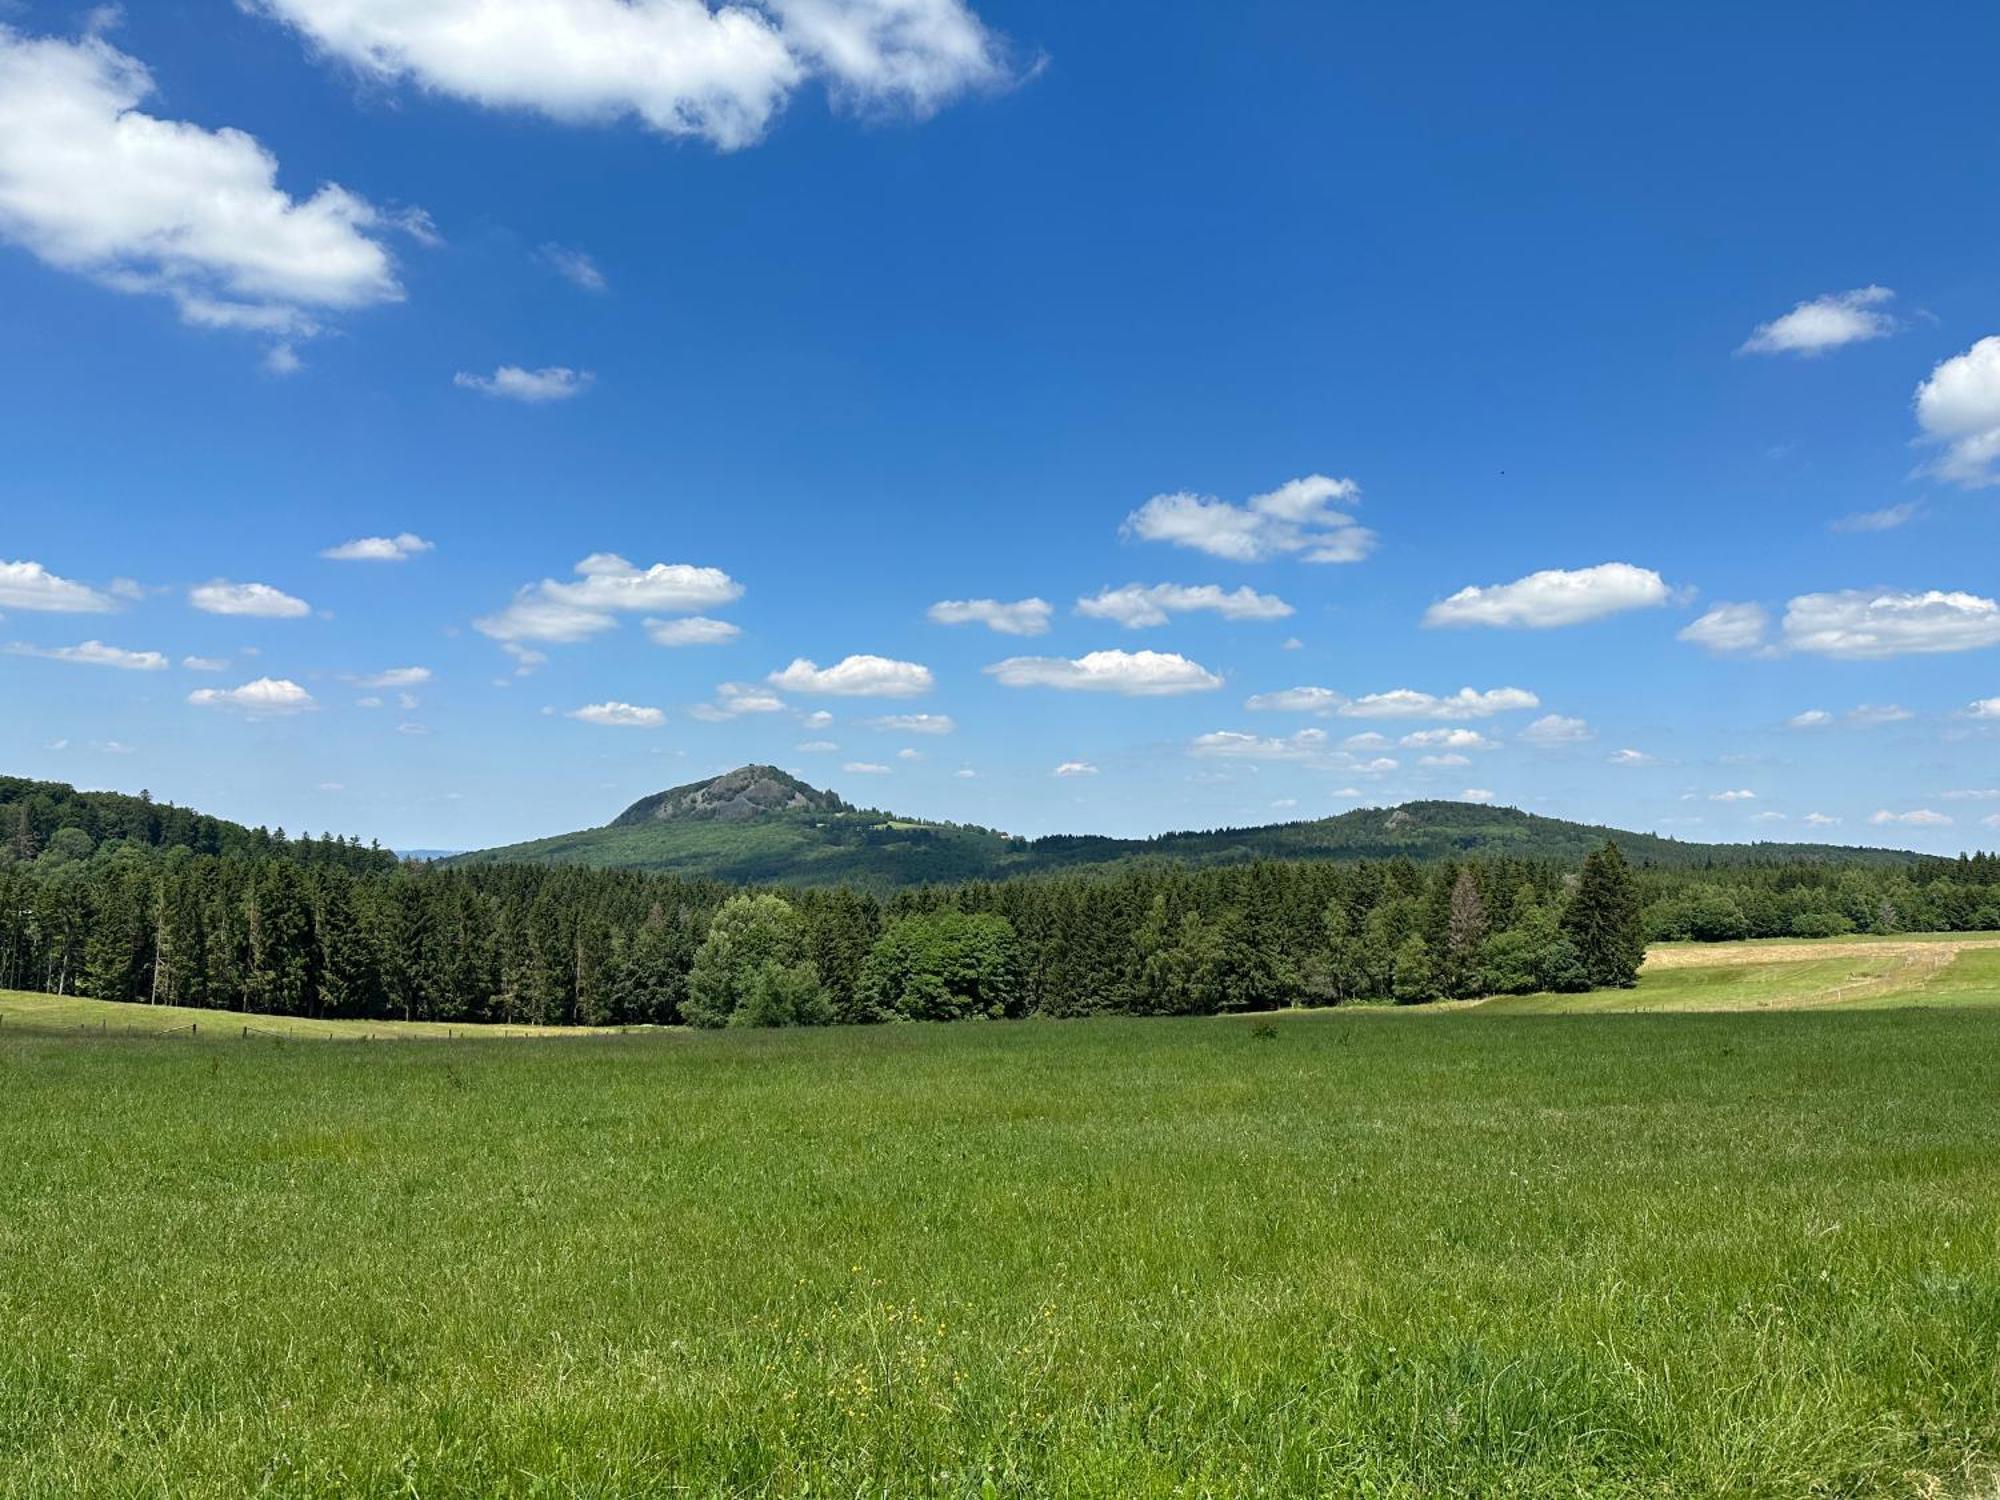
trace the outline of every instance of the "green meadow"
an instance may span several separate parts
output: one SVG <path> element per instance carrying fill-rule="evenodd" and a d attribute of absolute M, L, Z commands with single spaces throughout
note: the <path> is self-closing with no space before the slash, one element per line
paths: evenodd
<path fill-rule="evenodd" d="M 337 1046 L 241 1035 L 242 1018 L 204 1012 L 200 1035 L 122 1033 L 130 1008 L 0 1002 L 0 1497 L 689 1496 L 1991 1496 L 2000 1424 L 2000 949 L 1951 946 L 1925 969 L 1900 944 L 1662 950 L 1639 990 L 1541 1015 L 1527 1002 L 1220 1019 L 1048 1022 L 579 1037 L 548 1045 L 428 1036 L 423 1045 Z"/>

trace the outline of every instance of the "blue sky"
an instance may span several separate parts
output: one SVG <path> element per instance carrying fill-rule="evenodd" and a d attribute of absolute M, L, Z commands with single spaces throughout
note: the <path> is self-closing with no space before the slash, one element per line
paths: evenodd
<path fill-rule="evenodd" d="M 1949 850 L 2000 843 L 2000 261 L 1990 9 L 1837 5 L 1630 8 L 779 0 L 717 16 L 688 0 L 165 0 L 112 13 L 35 2 L 0 7 L 0 766 L 17 773 L 137 790 L 250 821 L 357 832 L 401 847 L 472 847 L 603 822 L 639 794 L 758 759 L 873 805 L 1019 830 L 1143 833 L 1458 795 L 1699 839 L 1808 838 Z"/>

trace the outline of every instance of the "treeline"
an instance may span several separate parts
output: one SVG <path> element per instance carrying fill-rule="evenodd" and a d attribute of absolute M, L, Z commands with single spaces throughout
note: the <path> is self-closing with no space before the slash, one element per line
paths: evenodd
<path fill-rule="evenodd" d="M 0 987 L 290 1015 L 544 1024 L 726 1024 L 1036 1015 L 1193 1014 L 1376 1000 L 1418 1003 L 1442 998 L 1631 984 L 1647 940 L 2000 928 L 2000 862 L 1985 856 L 1883 869 L 1790 864 L 1685 870 L 1633 869 L 1608 845 L 1576 868 L 1541 860 L 1268 862 L 1216 869 L 1160 868 L 914 889 L 885 898 L 846 889 L 751 893 L 719 882 L 568 866 L 383 866 L 344 841 L 272 837 L 267 854 L 213 854 L 112 839 L 86 857 L 50 859 L 48 849 L 0 869 Z"/>
<path fill-rule="evenodd" d="M 887 899 L 849 890 L 748 894 L 718 883 L 639 873 L 538 866 L 400 867 L 371 873 L 304 859 L 218 856 L 107 845 L 88 861 L 0 870 L 0 987 L 276 1014 L 552 1024 L 718 1023 L 752 1019 L 860 1021 L 904 1017 L 1209 1013 L 1380 998 L 1415 1003 L 1445 996 L 1631 983 L 1643 950 L 1638 885 L 1614 852 L 1594 856 L 1580 876 L 1552 865 L 1502 861 L 1420 867 L 1408 861 L 1353 865 L 1267 863 L 1212 871 L 1144 870 L 1109 878 L 1063 877 L 911 890 Z"/>
<path fill-rule="evenodd" d="M 1646 872 L 1648 935 L 1655 940 L 1720 941 L 1755 938 L 2000 930 L 2000 857 L 1980 852 L 1953 860 L 1927 860 L 1890 870 L 1800 862 Z"/>
<path fill-rule="evenodd" d="M 87 859 L 105 845 L 187 850 L 198 854 L 277 858 L 334 865 L 353 871 L 386 871 L 398 862 L 393 852 L 329 834 L 289 840 L 283 829 L 252 828 L 152 799 L 149 793 L 80 792 L 68 784 L 0 776 L 0 869 L 32 865 L 48 868 Z"/>

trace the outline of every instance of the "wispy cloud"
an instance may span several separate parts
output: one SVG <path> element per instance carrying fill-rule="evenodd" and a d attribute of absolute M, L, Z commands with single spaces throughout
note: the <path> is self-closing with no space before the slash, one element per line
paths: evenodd
<path fill-rule="evenodd" d="M 607 279 L 592 257 L 582 250 L 553 243 L 543 244 L 538 253 L 539 259 L 571 284 L 587 292 L 602 293 L 608 289 Z"/>
<path fill-rule="evenodd" d="M 989 598 L 939 601 L 930 606 L 927 615 L 932 622 L 947 625 L 980 624 L 997 633 L 1019 636 L 1037 636 L 1047 632 L 1053 607 L 1040 597 L 1030 597 L 1019 601 L 1005 602 Z"/>
<path fill-rule="evenodd" d="M 531 370 L 516 365 L 501 365 L 490 376 L 461 371 L 453 377 L 453 385 L 493 397 L 531 404 L 542 404 L 565 401 L 581 395 L 595 380 L 593 373 L 562 366 L 549 366 Z"/>
<path fill-rule="evenodd" d="M 1874 510 L 1848 514 L 1829 523 L 1829 529 L 1840 533 L 1877 533 L 1901 528 L 1924 514 L 1921 502 L 1909 501 Z"/>
<path fill-rule="evenodd" d="M 34 657 L 76 664 L 104 666 L 127 670 L 149 671 L 166 670 L 170 665 L 167 657 L 160 652 L 127 650 L 92 639 L 75 646 L 42 647 L 21 643 L 14 643 L 2 648 L 7 654 Z"/>

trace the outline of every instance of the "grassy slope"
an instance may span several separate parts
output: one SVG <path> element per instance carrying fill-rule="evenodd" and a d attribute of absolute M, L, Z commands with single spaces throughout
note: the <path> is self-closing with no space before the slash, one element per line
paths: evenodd
<path fill-rule="evenodd" d="M 318 1020 L 169 1006 L 152 1006 L 0 990 L 0 1036 L 19 1030 L 39 1032 L 88 1032 L 119 1039 L 179 1033 L 192 1026 L 194 1040 L 241 1040 L 247 1027 L 253 1037 L 310 1040 L 375 1040 L 577 1036 L 616 1033 L 614 1029 L 450 1025 L 426 1022 Z"/>
<path fill-rule="evenodd" d="M 582 1041 L 562 1048 L 227 1049 L 0 1034 L 0 1491 L 12 1497 L 893 1495 L 1900 1496 L 2000 1448 L 2000 1161 L 1991 1150 L 2000 1086 L 2000 1009 L 1770 1016 L 1572 1017 L 1356 1012 L 1280 1018 L 1274 1039 L 1207 1021 L 1117 1021 Z"/>

